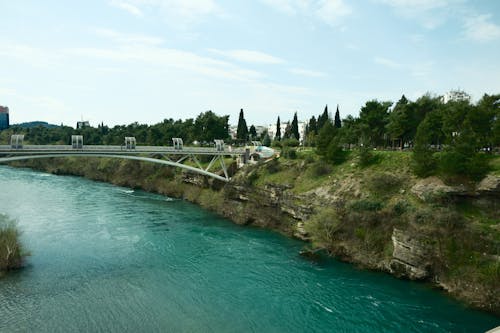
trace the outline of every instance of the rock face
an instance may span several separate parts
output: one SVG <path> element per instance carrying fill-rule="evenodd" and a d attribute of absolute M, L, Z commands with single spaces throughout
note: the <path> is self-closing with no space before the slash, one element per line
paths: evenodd
<path fill-rule="evenodd" d="M 478 185 L 476 189 L 480 194 L 485 194 L 500 195 L 500 177 L 498 176 L 493 175 L 489 175 L 483 179 Z"/>
<path fill-rule="evenodd" d="M 430 262 L 431 250 L 425 244 L 425 243 L 411 236 L 407 233 L 401 230 L 394 228 L 392 236 L 392 240 L 394 248 L 389 268 L 391 273 L 399 277 L 404 277 L 413 280 L 422 280 L 430 277 L 430 270 L 431 266 Z"/>
<path fill-rule="evenodd" d="M 287 187 L 282 185 L 269 184 L 263 187 L 256 187 L 246 186 L 235 183 L 229 183 L 224 187 L 225 205 L 219 212 L 226 217 L 231 219 L 237 223 L 246 225 L 251 224 L 278 229 L 283 232 L 293 235 L 297 229 L 297 225 L 307 220 L 312 213 L 312 207 L 297 203 L 298 201 L 296 197 L 286 191 Z M 303 232 L 301 238 L 307 236 Z"/>
<path fill-rule="evenodd" d="M 420 180 L 411 188 L 411 192 L 421 199 L 421 200 L 426 202 L 430 202 L 434 200 L 442 198 L 444 196 L 464 196 L 470 194 L 467 189 L 464 185 L 451 186 L 447 185 L 440 179 L 436 177 L 428 177 Z"/>

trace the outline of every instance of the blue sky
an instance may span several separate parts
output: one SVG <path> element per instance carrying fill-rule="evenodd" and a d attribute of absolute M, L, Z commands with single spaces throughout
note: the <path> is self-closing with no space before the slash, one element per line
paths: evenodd
<path fill-rule="evenodd" d="M 456 88 L 468 91 L 476 101 L 485 93 L 500 93 L 500 1 L 486 0 L 160 0 L 13 1 L 0 0 L 0 105 L 10 106 L 12 123 L 36 120 L 73 125 L 83 117 L 94 125 L 103 122 L 108 125 L 127 124 L 135 121 L 152 124 L 167 118 L 191 118 L 206 110 L 230 115 L 230 123 L 236 124 L 240 107 L 244 109 L 248 124 L 264 125 L 275 122 L 277 117 L 288 121 L 296 110 L 301 121 L 320 114 L 327 103 L 333 111 L 339 103 L 341 116 L 356 115 L 367 100 L 373 99 L 397 101 L 403 93 L 412 100 L 427 92 L 439 95 Z"/>

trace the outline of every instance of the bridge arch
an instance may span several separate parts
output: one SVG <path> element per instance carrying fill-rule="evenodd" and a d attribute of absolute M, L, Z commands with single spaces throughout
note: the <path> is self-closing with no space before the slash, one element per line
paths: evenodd
<path fill-rule="evenodd" d="M 134 156 L 130 155 L 110 154 L 88 153 L 83 154 L 81 153 L 61 153 L 57 154 L 24 155 L 20 156 L 0 157 L 0 163 L 10 162 L 23 160 L 47 158 L 76 157 L 96 157 L 115 158 L 133 160 L 148 162 L 176 167 L 194 172 L 203 175 L 222 181 L 227 182 L 231 179 L 228 176 L 223 163 L 223 155 L 219 156 L 223 165 L 224 171 L 226 177 L 221 176 L 203 169 L 168 160 L 162 160 L 148 157 Z"/>

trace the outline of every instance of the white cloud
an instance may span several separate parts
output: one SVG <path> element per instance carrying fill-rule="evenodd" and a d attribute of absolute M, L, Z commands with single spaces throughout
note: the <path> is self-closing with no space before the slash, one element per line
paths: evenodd
<path fill-rule="evenodd" d="M 398 69 L 402 67 L 403 65 L 395 61 L 391 60 L 387 58 L 381 57 L 375 57 L 374 60 L 375 63 L 382 65 L 389 68 Z"/>
<path fill-rule="evenodd" d="M 319 7 L 316 12 L 316 15 L 320 18 L 325 22 L 332 25 L 338 25 L 340 18 L 350 15 L 352 12 L 351 8 L 345 4 L 342 0 L 324 0 L 319 3 Z"/>
<path fill-rule="evenodd" d="M 193 24 L 197 23 L 205 17 L 214 14 L 221 14 L 221 10 L 216 4 L 214 0 L 129 0 L 126 2 L 117 0 L 113 0 L 112 3 L 115 6 L 125 10 L 137 16 L 156 15 L 161 15 L 169 25 L 182 29 L 186 28 Z"/>
<path fill-rule="evenodd" d="M 112 0 L 111 3 L 112 6 L 119 8 L 126 11 L 131 14 L 135 16 L 140 17 L 144 16 L 143 12 L 137 7 L 127 2 L 122 1 Z"/>
<path fill-rule="evenodd" d="M 55 66 L 59 64 L 61 56 L 57 53 L 23 44 L 13 43 L 0 43 L 0 56 L 4 57 L 18 60 L 22 62 L 27 65 L 39 68 L 46 68 Z"/>
<path fill-rule="evenodd" d="M 299 68 L 292 68 L 288 71 L 294 74 L 303 76 L 312 77 L 325 77 L 326 75 L 325 73 L 321 72 L 315 71 Z"/>
<path fill-rule="evenodd" d="M 118 62 L 125 62 L 135 64 L 145 64 L 156 67 L 158 70 L 165 69 L 178 69 L 213 78 L 252 82 L 265 76 L 260 72 L 239 67 L 231 63 L 210 58 L 198 55 L 194 53 L 177 49 L 171 49 L 145 45 L 133 46 L 120 45 L 116 47 L 106 48 L 75 48 L 64 50 L 64 54 L 72 56 L 86 57 L 112 61 L 114 66 Z"/>
<path fill-rule="evenodd" d="M 265 4 L 279 11 L 289 14 L 294 15 L 298 12 L 302 10 L 306 10 L 310 4 L 311 0 L 260 0 Z"/>
<path fill-rule="evenodd" d="M 462 6 L 464 0 L 374 0 L 377 2 L 390 6 L 395 10 L 397 14 L 407 19 L 414 19 L 427 29 L 432 30 L 443 24 L 450 16 L 456 14 L 456 10 Z"/>
<path fill-rule="evenodd" d="M 97 28 L 93 31 L 99 36 L 113 40 L 115 42 L 125 44 L 137 44 L 156 45 L 161 45 L 164 41 L 162 38 L 137 34 L 126 34 L 115 31 L 114 30 Z"/>
<path fill-rule="evenodd" d="M 328 24 L 335 26 L 339 25 L 341 18 L 349 15 L 352 13 L 352 9 L 342 0 L 260 0 L 265 4 L 275 9 L 290 15 L 296 15 L 300 14 L 318 19 Z"/>
<path fill-rule="evenodd" d="M 378 0 L 381 2 L 396 8 L 401 9 L 412 11 L 417 10 L 421 11 L 424 10 L 428 10 L 445 7 L 452 2 L 449 0 Z"/>
<path fill-rule="evenodd" d="M 466 19 L 464 27 L 465 29 L 465 36 L 469 39 L 476 41 L 483 42 L 491 41 L 500 38 L 500 26 L 490 22 L 491 14 L 485 15 L 479 15 L 472 17 Z"/>
<path fill-rule="evenodd" d="M 242 62 L 262 64 L 278 64 L 286 62 L 282 59 L 262 52 L 250 50 L 227 50 L 209 49 L 209 51 L 215 54 L 221 55 L 228 58 Z"/>

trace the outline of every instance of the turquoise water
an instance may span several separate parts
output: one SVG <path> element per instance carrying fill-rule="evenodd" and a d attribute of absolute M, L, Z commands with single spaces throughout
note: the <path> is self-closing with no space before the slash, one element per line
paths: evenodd
<path fill-rule="evenodd" d="M 500 319 L 465 307 L 425 285 L 395 279 L 385 274 L 357 270 L 353 266 L 326 259 L 313 263 L 297 255 L 304 244 L 265 230 L 236 226 L 229 221 L 182 201 L 74 177 L 61 177 L 31 171 L 0 167 L 0 211 L 16 218 L 23 233 L 22 239 L 32 254 L 25 269 L 0 280 L 0 332 L 13 332 L 254 332 L 483 332 L 500 324 Z"/>

